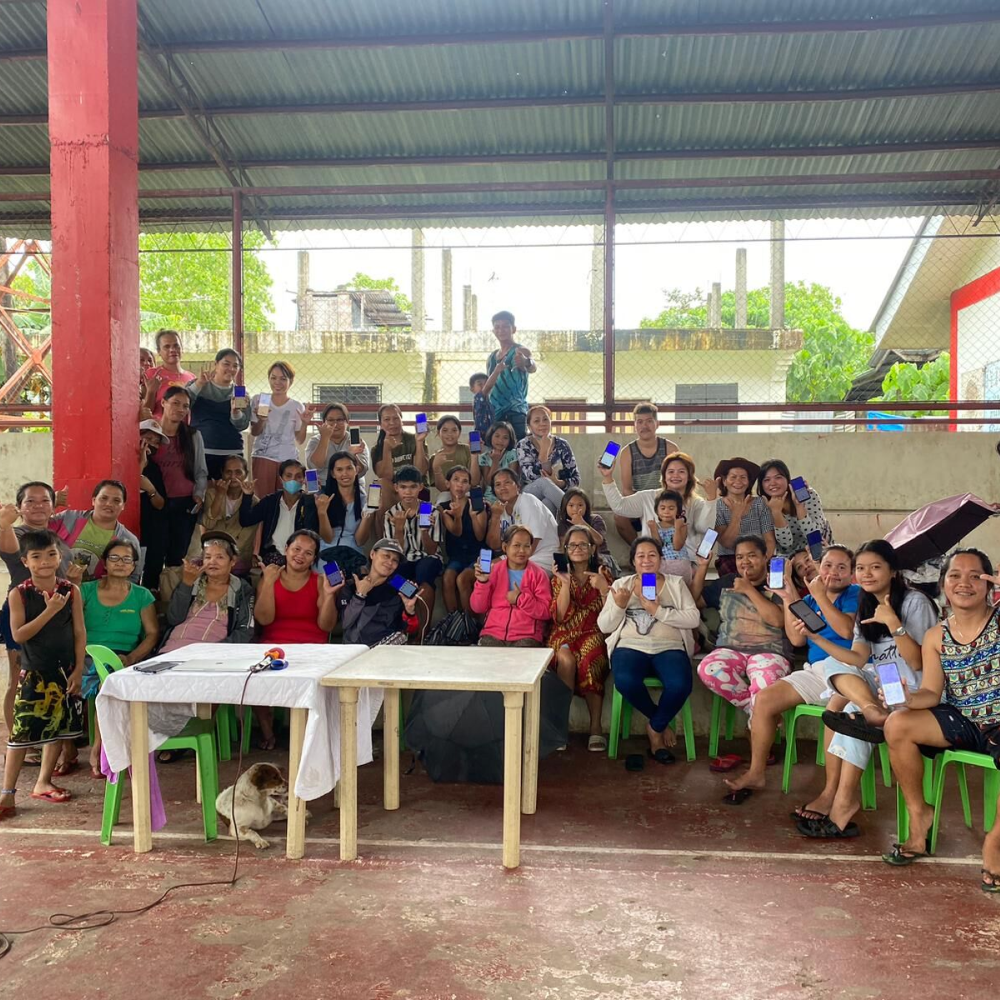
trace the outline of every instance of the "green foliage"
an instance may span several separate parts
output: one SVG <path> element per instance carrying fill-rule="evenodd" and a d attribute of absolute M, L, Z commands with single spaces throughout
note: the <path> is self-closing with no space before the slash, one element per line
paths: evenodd
<path fill-rule="evenodd" d="M 874 347 L 874 338 L 870 333 L 854 329 L 843 316 L 841 301 L 825 286 L 798 282 L 785 285 L 785 327 L 803 331 L 803 347 L 795 356 L 787 378 L 787 400 L 795 402 L 836 402 L 844 399 L 854 378 L 865 370 Z M 667 306 L 657 317 L 640 321 L 643 328 L 705 328 L 707 324 L 707 308 L 704 294 L 699 288 L 689 293 L 674 288 L 665 294 Z M 749 290 L 747 297 L 747 327 L 766 329 L 770 327 L 770 288 Z M 733 328 L 735 317 L 735 291 L 726 291 L 722 293 L 721 314 L 723 327 Z"/>
<path fill-rule="evenodd" d="M 893 365 L 883 379 L 881 396 L 873 398 L 872 402 L 925 401 L 942 401 L 950 399 L 950 354 L 942 353 L 934 361 L 919 367 L 915 364 L 898 362 Z M 905 417 L 917 417 L 931 415 L 947 415 L 946 410 L 906 412 Z"/>
<path fill-rule="evenodd" d="M 379 289 L 392 292 L 397 306 L 402 313 L 412 314 L 412 303 L 409 297 L 400 291 L 394 278 L 374 278 L 362 272 L 357 272 L 350 280 L 338 286 L 338 290 L 354 290 Z"/>
<path fill-rule="evenodd" d="M 231 290 L 232 262 L 229 236 L 224 234 L 157 233 L 139 236 L 139 249 L 141 328 L 146 332 L 166 327 L 184 331 L 207 330 L 227 330 L 231 328 Z M 243 278 L 244 328 L 253 331 L 274 329 L 271 317 L 274 307 L 271 295 L 273 281 L 260 255 L 255 252 L 266 240 L 258 230 L 244 233 Z"/>

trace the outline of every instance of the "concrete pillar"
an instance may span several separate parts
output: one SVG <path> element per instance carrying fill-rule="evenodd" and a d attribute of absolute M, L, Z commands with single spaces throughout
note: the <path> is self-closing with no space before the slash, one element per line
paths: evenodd
<path fill-rule="evenodd" d="M 452 249 L 444 249 L 442 255 L 442 331 L 447 332 L 453 332 L 453 290 L 452 267 Z"/>
<path fill-rule="evenodd" d="M 424 332 L 426 313 L 425 303 L 424 236 L 422 229 L 412 229 L 411 271 L 411 299 L 412 303 L 411 330 L 415 332 Z"/>
<path fill-rule="evenodd" d="M 605 256 L 604 229 L 603 225 L 594 225 L 592 232 L 592 265 L 590 287 L 590 332 L 602 332 L 604 328 L 604 260 Z"/>
<path fill-rule="evenodd" d="M 470 324 L 469 329 L 474 332 L 478 330 L 478 296 L 473 293 L 470 297 Z"/>
<path fill-rule="evenodd" d="M 298 250 L 297 255 L 296 329 L 301 330 L 312 329 L 307 316 L 307 309 L 310 274 L 310 259 L 308 250 Z"/>
<path fill-rule="evenodd" d="M 712 319 L 714 314 L 713 293 L 710 289 L 706 296 L 706 328 L 712 328 Z"/>
<path fill-rule="evenodd" d="M 711 301 L 711 306 L 709 312 L 709 327 L 716 329 L 720 328 L 722 324 L 721 319 L 721 298 L 722 294 L 721 287 L 721 283 L 716 282 L 712 284 Z"/>
<path fill-rule="evenodd" d="M 76 0 L 49 0 L 47 9 L 48 119 L 50 146 L 52 243 L 53 468 L 55 485 L 69 487 L 69 505 L 74 508 L 89 508 L 92 488 L 100 478 L 118 478 L 130 493 L 126 522 L 135 527 L 138 513 L 138 398 L 139 302 L 137 168 L 138 154 L 137 39 L 136 0 L 97 0 L 83 5 Z"/>
<path fill-rule="evenodd" d="M 783 220 L 771 221 L 771 245 L 770 304 L 770 329 L 785 329 L 785 269 L 784 264 L 785 240 L 785 225 Z"/>
<path fill-rule="evenodd" d="M 475 329 L 472 317 L 472 285 L 463 285 L 463 331 L 469 332 Z"/>
<path fill-rule="evenodd" d="M 735 301 L 735 311 L 734 328 L 739 329 L 745 329 L 747 325 L 747 252 L 745 248 L 737 248 L 736 254 Z"/>

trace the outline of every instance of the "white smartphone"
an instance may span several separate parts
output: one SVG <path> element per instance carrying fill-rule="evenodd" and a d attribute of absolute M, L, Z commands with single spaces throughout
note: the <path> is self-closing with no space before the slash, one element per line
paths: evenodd
<path fill-rule="evenodd" d="M 318 494 L 320 490 L 319 477 L 318 471 L 314 469 L 307 469 L 305 473 L 305 485 L 307 493 L 312 494 Z"/>
<path fill-rule="evenodd" d="M 876 670 L 882 690 L 883 697 L 887 706 L 893 706 L 905 704 L 906 698 L 899 671 L 896 661 L 891 660 L 876 665 Z"/>
<path fill-rule="evenodd" d="M 779 590 L 783 588 L 784 584 L 784 576 L 785 560 L 781 557 L 776 557 L 771 560 L 769 565 L 768 588 L 772 590 Z"/>
<path fill-rule="evenodd" d="M 265 417 L 268 415 L 271 403 L 271 394 L 267 393 L 263 393 L 259 395 L 257 409 L 257 417 Z"/>
<path fill-rule="evenodd" d="M 381 485 L 378 483 L 373 483 L 367 486 L 366 508 L 370 510 L 378 510 L 381 500 Z"/>
<path fill-rule="evenodd" d="M 707 558 L 710 556 L 718 537 L 718 532 L 712 528 L 706 530 L 703 540 L 697 550 L 697 555 L 702 558 Z"/>
<path fill-rule="evenodd" d="M 491 572 L 492 556 L 493 554 L 491 549 L 483 549 L 480 551 L 479 562 L 479 568 L 482 573 L 487 575 Z"/>

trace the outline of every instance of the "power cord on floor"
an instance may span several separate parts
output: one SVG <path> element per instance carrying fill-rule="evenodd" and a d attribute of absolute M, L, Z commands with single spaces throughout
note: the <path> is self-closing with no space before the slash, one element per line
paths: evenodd
<path fill-rule="evenodd" d="M 236 850 L 232 872 L 228 879 L 185 883 L 170 886 L 158 897 L 146 905 L 133 909 L 102 909 L 80 914 L 51 913 L 46 922 L 26 929 L 0 930 L 0 960 L 12 950 L 11 937 L 21 936 L 48 929 L 84 931 L 108 926 L 120 918 L 140 915 L 151 910 L 167 899 L 170 894 L 182 888 L 200 888 L 218 886 L 233 886 L 237 882 L 241 843 L 238 825 L 233 817 L 231 830 L 235 831 Z M 240 726 L 240 736 L 236 778 L 234 782 L 230 813 L 234 817 L 236 785 L 242 773 L 245 720 L 244 715 L 244 701 L 249 681 L 256 671 L 252 670 L 248 674 L 241 693 L 238 714 Z M 120 774 L 118 780 L 124 780 Z"/>

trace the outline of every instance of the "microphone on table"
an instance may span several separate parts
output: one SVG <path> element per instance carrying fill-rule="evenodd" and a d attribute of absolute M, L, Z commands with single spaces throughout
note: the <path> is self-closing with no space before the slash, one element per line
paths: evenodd
<path fill-rule="evenodd" d="M 256 673 L 268 670 L 280 670 L 285 669 L 288 665 L 285 655 L 284 650 L 279 647 L 273 647 L 267 651 L 259 662 L 250 668 L 250 673 Z"/>

